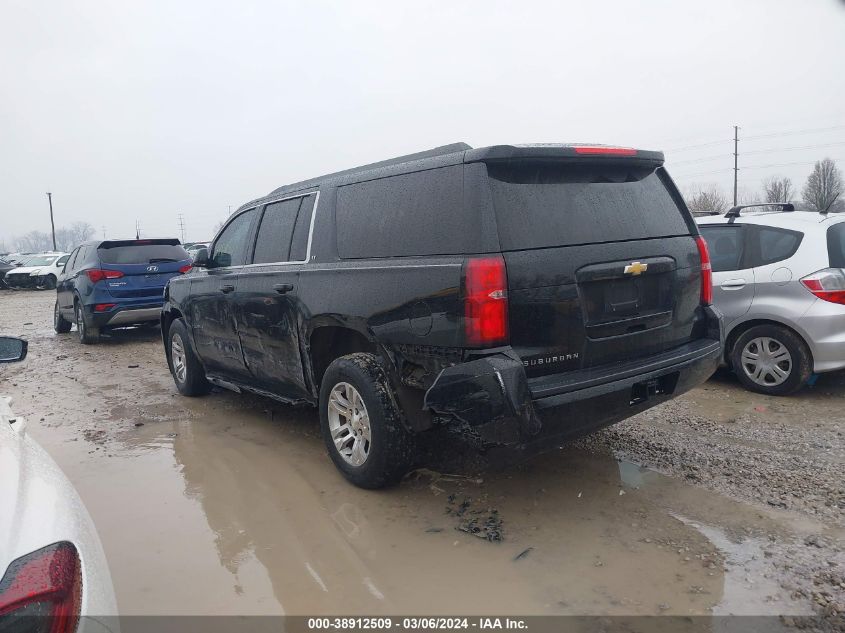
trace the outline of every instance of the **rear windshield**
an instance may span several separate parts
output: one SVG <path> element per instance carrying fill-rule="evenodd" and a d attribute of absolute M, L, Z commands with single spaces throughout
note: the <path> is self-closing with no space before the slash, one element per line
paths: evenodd
<path fill-rule="evenodd" d="M 98 249 L 98 254 L 101 264 L 146 264 L 160 262 L 175 262 L 190 259 L 187 253 L 180 245 L 148 244 L 146 245 L 129 245 Z"/>
<path fill-rule="evenodd" d="M 502 250 L 514 250 L 683 235 L 691 233 L 683 214 L 656 171 L 632 167 L 589 165 L 568 166 L 541 164 L 527 164 L 523 162 L 488 166 Z"/>
<path fill-rule="evenodd" d="M 840 222 L 830 227 L 827 232 L 827 238 L 828 250 L 830 261 L 830 266 L 836 268 L 845 268 L 845 222 Z"/>

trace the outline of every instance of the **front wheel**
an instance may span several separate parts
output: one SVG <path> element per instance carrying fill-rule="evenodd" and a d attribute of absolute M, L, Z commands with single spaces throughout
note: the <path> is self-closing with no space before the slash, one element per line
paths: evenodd
<path fill-rule="evenodd" d="M 166 351 L 168 364 L 176 386 L 179 392 L 183 395 L 191 397 L 207 394 L 211 390 L 211 385 L 206 378 L 204 370 L 191 345 L 187 327 L 182 319 L 176 319 L 171 324 L 168 330 L 166 341 Z"/>
<path fill-rule="evenodd" d="M 63 334 L 69 332 L 72 326 L 71 322 L 64 318 L 60 309 L 58 300 L 57 298 L 54 308 L 54 330 L 58 333 Z"/>
<path fill-rule="evenodd" d="M 415 454 L 413 437 L 404 425 L 383 365 L 375 355 L 366 353 L 355 353 L 337 359 L 330 364 L 323 377 L 320 394 L 320 416 L 322 436 L 330 456 L 335 465 L 350 482 L 362 488 L 375 489 L 397 483 L 413 464 Z"/>
<path fill-rule="evenodd" d="M 780 396 L 792 394 L 805 385 L 812 371 L 812 365 L 810 353 L 804 341 L 792 331 L 777 325 L 761 325 L 750 328 L 738 337 L 732 348 L 730 356 L 732 366 L 739 379 L 747 389 L 763 394 Z"/>
<path fill-rule="evenodd" d="M 79 303 L 75 303 L 75 317 L 78 335 L 80 342 L 87 345 L 95 344 L 99 342 L 100 334 L 99 328 L 93 325 L 87 317 L 83 308 Z"/>
<path fill-rule="evenodd" d="M 56 288 L 57 282 L 56 277 L 51 274 L 46 276 L 42 281 L 39 288 L 44 289 L 51 290 Z"/>

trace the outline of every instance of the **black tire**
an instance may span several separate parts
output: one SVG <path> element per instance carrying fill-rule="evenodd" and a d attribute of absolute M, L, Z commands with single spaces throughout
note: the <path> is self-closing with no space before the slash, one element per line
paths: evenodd
<path fill-rule="evenodd" d="M 52 275 L 47 275 L 40 287 L 43 289 L 51 290 L 56 288 L 57 283 L 56 276 Z"/>
<path fill-rule="evenodd" d="M 100 337 L 100 331 L 98 327 L 93 325 L 81 305 L 77 302 L 74 306 L 75 318 L 78 336 L 81 343 L 87 345 L 98 344 Z"/>
<path fill-rule="evenodd" d="M 742 384 L 749 390 L 768 395 L 783 396 L 793 394 L 804 386 L 812 372 L 812 360 L 810 352 L 803 340 L 796 334 L 787 328 L 776 325 L 760 325 L 749 328 L 738 337 L 730 352 L 731 366 Z M 764 356 L 762 364 L 756 364 L 754 358 L 750 356 L 743 357 L 744 350 L 749 354 L 758 354 L 762 352 Z M 760 368 L 767 364 L 771 369 Z M 784 354 L 782 350 L 788 351 L 788 357 Z M 783 359 L 778 363 L 778 357 Z M 788 374 L 783 379 L 783 373 Z"/>
<path fill-rule="evenodd" d="M 393 392 L 385 369 L 378 357 L 368 353 L 355 353 L 335 359 L 327 369 L 322 379 L 319 404 L 322 435 L 329 454 L 336 467 L 354 485 L 368 489 L 377 489 L 397 483 L 413 464 L 415 457 L 415 443 L 412 435 L 403 424 L 401 412 L 393 396 Z M 333 439 L 330 423 L 330 397 L 334 389 L 344 384 L 352 386 L 363 403 L 366 423 L 365 430 L 369 437 L 366 457 L 360 465 L 351 464 L 349 456 L 344 457 Z M 360 430 L 339 436 L 340 440 L 354 438 Z"/>
<path fill-rule="evenodd" d="M 204 395 L 210 392 L 212 386 L 206 378 L 205 371 L 201 363 L 193 350 L 187 327 L 180 317 L 171 323 L 168 330 L 166 340 L 166 351 L 167 361 L 177 389 L 183 396 L 194 397 Z M 177 363 L 181 360 L 181 367 L 185 370 L 183 375 L 174 364 L 174 339 L 177 346 Z"/>
<path fill-rule="evenodd" d="M 68 333 L 71 329 L 72 323 L 66 319 L 62 315 L 59 308 L 59 303 L 57 298 L 54 308 L 54 328 L 56 332 L 61 334 Z"/>

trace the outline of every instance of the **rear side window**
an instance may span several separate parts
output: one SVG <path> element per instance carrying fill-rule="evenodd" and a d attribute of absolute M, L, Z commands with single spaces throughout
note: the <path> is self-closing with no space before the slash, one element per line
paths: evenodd
<path fill-rule="evenodd" d="M 794 255 L 803 237 L 803 233 L 779 228 L 759 226 L 756 231 L 755 247 L 752 251 L 751 266 L 756 267 L 762 266 L 785 260 Z"/>
<path fill-rule="evenodd" d="M 463 208 L 463 165 L 458 165 L 390 177 L 343 186 L 338 189 L 336 214 L 338 251 L 341 258 L 354 258 L 474 253 L 481 249 L 480 208 Z"/>
<path fill-rule="evenodd" d="M 601 165 L 568 165 L 516 162 L 504 164 L 490 164 L 488 168 L 502 250 L 514 250 L 685 235 L 691 233 L 684 214 L 656 171 L 636 167 Z"/>
<path fill-rule="evenodd" d="M 253 262 L 258 263 L 285 262 L 289 261 L 291 241 L 302 198 L 295 198 L 267 205 L 262 218 L 257 237 Z"/>
<path fill-rule="evenodd" d="M 830 261 L 830 266 L 837 268 L 845 268 L 845 222 L 841 222 L 830 227 L 827 232 L 827 242 Z"/>
<path fill-rule="evenodd" d="M 743 227 L 739 225 L 730 225 L 728 226 L 700 226 L 700 231 L 707 243 L 713 272 L 734 271 L 741 269 L 744 250 L 743 235 Z"/>
<path fill-rule="evenodd" d="M 223 267 L 244 265 L 246 259 L 248 247 L 248 239 L 254 217 L 257 209 L 252 209 L 241 214 L 229 223 L 214 243 L 211 261 L 214 267 Z"/>
<path fill-rule="evenodd" d="M 176 262 L 189 259 L 187 252 L 181 246 L 164 244 L 146 244 L 142 245 L 127 245 L 97 249 L 100 262 L 104 264 L 147 264 L 159 262 Z"/>

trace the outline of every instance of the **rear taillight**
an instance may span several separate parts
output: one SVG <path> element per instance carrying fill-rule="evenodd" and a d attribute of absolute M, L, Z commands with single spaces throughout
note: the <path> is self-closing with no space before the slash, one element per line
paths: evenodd
<path fill-rule="evenodd" d="M 845 304 L 845 270 L 836 268 L 828 268 L 816 272 L 801 279 L 801 283 L 817 297 L 826 301 L 839 304 Z"/>
<path fill-rule="evenodd" d="M 79 620 L 82 595 L 82 576 L 80 559 L 76 549 L 70 542 L 59 542 L 17 559 L 11 563 L 0 581 L 0 621 L 6 616 L 40 616 L 31 620 L 37 625 L 33 630 L 55 633 L 68 633 L 75 631 Z M 24 630 L 29 630 L 25 624 Z"/>
<path fill-rule="evenodd" d="M 186 265 L 179 268 L 178 271 L 181 274 L 185 274 L 191 271 L 192 267 L 192 265 L 188 264 L 190 265 Z"/>
<path fill-rule="evenodd" d="M 706 241 L 702 236 L 697 236 L 695 239 L 700 258 L 701 274 L 701 283 L 700 300 L 702 304 L 707 305 L 712 304 L 713 294 L 713 286 L 711 262 Z"/>
<path fill-rule="evenodd" d="M 492 346 L 506 343 L 508 335 L 508 318 L 507 277 L 504 259 L 500 256 L 468 259 L 464 271 L 465 301 L 465 332 L 467 344 L 471 346 Z"/>
<path fill-rule="evenodd" d="M 95 304 L 94 309 L 95 312 L 103 312 L 107 311 L 116 306 L 116 303 L 106 303 L 102 304 Z"/>
<path fill-rule="evenodd" d="M 634 156 L 637 154 L 637 150 L 632 148 L 604 146 L 574 146 L 575 153 L 581 155 L 605 155 L 628 156 Z"/>
<path fill-rule="evenodd" d="M 97 269 L 89 269 L 84 271 L 92 283 L 95 283 L 105 279 L 114 279 L 123 277 L 125 275 L 120 271 Z"/>

